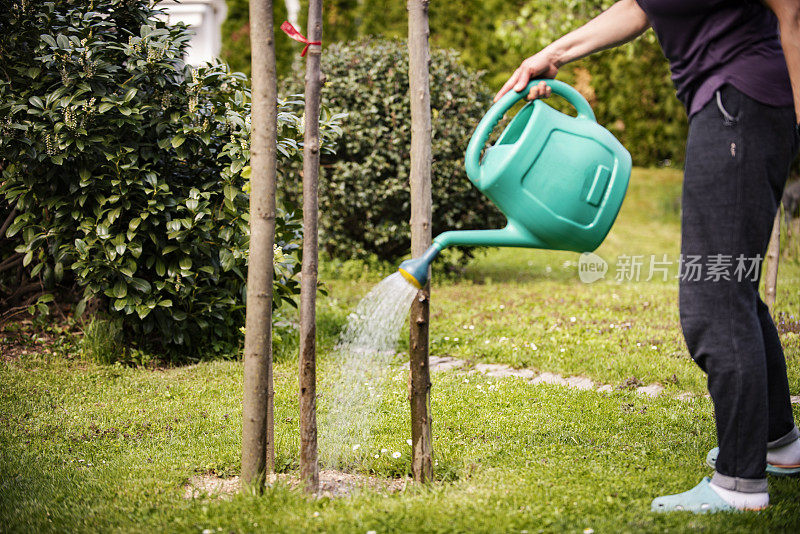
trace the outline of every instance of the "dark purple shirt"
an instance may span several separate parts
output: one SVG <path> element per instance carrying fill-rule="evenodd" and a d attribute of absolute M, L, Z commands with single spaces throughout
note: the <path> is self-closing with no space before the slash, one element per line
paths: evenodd
<path fill-rule="evenodd" d="M 793 101 L 788 72 L 778 34 L 778 22 L 772 11 L 756 0 L 636 0 L 647 16 L 669 61 L 678 98 L 684 103 L 689 117 L 700 110 L 713 96 L 716 90 L 728 83 L 755 100 L 772 106 L 791 106 Z"/>

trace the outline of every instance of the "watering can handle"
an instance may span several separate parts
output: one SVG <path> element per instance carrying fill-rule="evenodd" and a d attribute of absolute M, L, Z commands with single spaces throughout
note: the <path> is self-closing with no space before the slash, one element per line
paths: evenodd
<path fill-rule="evenodd" d="M 527 95 L 531 88 L 543 81 L 551 88 L 552 92 L 564 98 L 576 108 L 579 119 L 596 121 L 594 113 L 586 99 L 576 90 L 566 83 L 552 79 L 538 79 L 530 81 L 526 88 L 520 92 L 512 90 L 508 92 L 497 102 L 493 105 L 479 123 L 468 145 L 465 160 L 467 175 L 475 181 L 479 175 L 480 159 L 483 148 L 491 133 L 502 118 L 512 106 Z"/>

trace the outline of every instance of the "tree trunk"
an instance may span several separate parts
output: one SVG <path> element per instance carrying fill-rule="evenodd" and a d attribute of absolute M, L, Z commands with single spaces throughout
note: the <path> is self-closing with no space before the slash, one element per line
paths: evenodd
<path fill-rule="evenodd" d="M 765 301 L 772 313 L 776 298 L 778 269 L 780 254 L 780 242 L 781 212 L 780 205 L 774 221 L 772 232 L 767 251 L 767 261 L 765 283 Z"/>
<path fill-rule="evenodd" d="M 252 67 L 251 158 L 250 238 L 244 359 L 242 470 L 241 477 L 242 483 L 262 491 L 266 472 L 274 470 L 274 429 L 272 367 L 272 343 L 273 249 L 275 229 L 276 159 L 277 135 L 277 83 L 273 25 L 273 6 L 271 0 L 250 0 Z"/>
<path fill-rule="evenodd" d="M 319 135 L 320 95 L 324 79 L 320 69 L 321 45 L 310 45 L 308 50 L 305 81 L 305 113 L 303 181 L 303 256 L 301 286 L 299 384 L 300 424 L 300 470 L 305 489 L 310 493 L 316 492 L 319 484 L 319 473 L 317 443 L 316 399 L 316 317 L 315 313 L 318 267 L 318 185 L 320 140 Z M 320 42 L 322 37 L 322 0 L 310 0 L 309 4 L 307 37 L 310 42 Z"/>
<path fill-rule="evenodd" d="M 412 257 L 420 257 L 431 244 L 431 167 L 432 163 L 431 146 L 431 119 L 429 77 L 429 51 L 428 0 L 408 0 L 409 22 L 408 26 L 409 70 L 412 128 L 410 181 L 411 197 L 411 247 Z M 415 481 L 420 482 L 430 480 L 432 473 L 432 441 L 430 408 L 429 325 L 430 283 L 418 292 L 411 309 L 410 318 L 410 397 L 412 433 L 412 473 Z"/>

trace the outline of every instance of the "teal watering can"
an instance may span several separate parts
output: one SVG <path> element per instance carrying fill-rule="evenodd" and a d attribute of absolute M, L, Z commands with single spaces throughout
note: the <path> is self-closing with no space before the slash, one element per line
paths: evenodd
<path fill-rule="evenodd" d="M 542 80 L 533 80 L 523 92 L 510 91 L 494 104 L 479 123 L 468 145 L 465 159 L 466 171 L 471 182 L 499 208 L 509 221 L 504 229 L 449 231 L 438 235 L 423 256 L 403 262 L 399 268 L 400 273 L 415 286 L 422 287 L 428 280 L 430 264 L 443 248 L 450 246 L 505 246 L 586 252 L 595 250 L 602 242 L 613 225 L 626 193 L 632 167 L 630 154 L 609 131 L 597 123 L 589 103 L 571 86 L 556 80 L 544 80 L 554 93 L 563 97 L 578 111 L 576 117 L 563 114 L 539 99 L 526 104 L 510 122 L 495 144 L 487 149 L 481 160 L 481 153 L 492 131 L 508 110 Z"/>

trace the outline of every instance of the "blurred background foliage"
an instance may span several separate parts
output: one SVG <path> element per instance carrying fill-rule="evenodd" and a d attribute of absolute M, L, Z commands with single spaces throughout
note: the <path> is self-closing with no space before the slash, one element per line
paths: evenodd
<path fill-rule="evenodd" d="M 585 58 L 563 68 L 558 77 L 573 85 L 590 101 L 600 122 L 619 138 L 632 154 L 634 163 L 641 166 L 682 165 L 687 126 L 685 112 L 675 96 L 667 65 L 653 32 L 649 31 L 632 43 Z M 454 49 L 460 53 L 460 61 L 476 75 L 483 70 L 485 80 L 491 90 L 497 90 L 525 57 L 533 54 L 555 39 L 582 24 L 615 2 L 609 0 L 464 0 L 460 2 L 430 2 L 430 41 L 432 47 Z M 404 39 L 407 34 L 407 14 L 405 1 L 369 0 L 324 0 L 323 42 L 326 46 L 336 42 L 353 41 L 368 36 Z M 233 69 L 247 72 L 249 65 L 248 0 L 228 0 L 228 17 L 223 27 L 223 57 Z M 302 69 L 302 63 L 296 62 L 301 48 L 277 28 L 287 15 L 284 2 L 275 1 L 276 42 L 279 76 L 288 77 L 293 68 Z M 306 0 L 301 0 L 300 30 L 305 33 Z"/>

